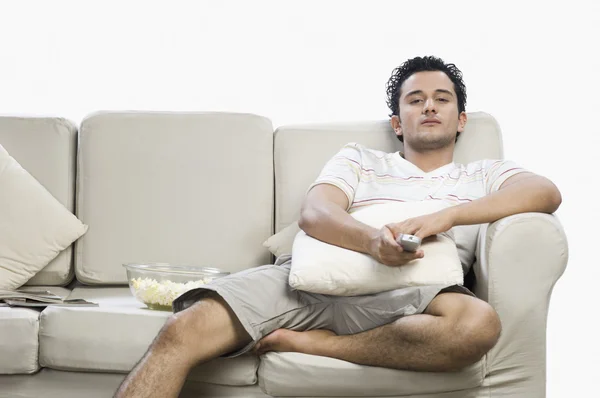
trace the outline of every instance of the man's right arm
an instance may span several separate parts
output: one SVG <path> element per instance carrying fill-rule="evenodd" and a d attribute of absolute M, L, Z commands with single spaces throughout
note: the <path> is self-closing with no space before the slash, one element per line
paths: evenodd
<path fill-rule="evenodd" d="M 423 251 L 417 251 L 416 253 L 404 252 L 395 240 L 391 230 L 385 226 L 379 230 L 358 221 L 348 214 L 346 210 L 349 206 L 348 199 L 342 190 L 330 184 L 320 184 L 313 187 L 308 193 L 303 203 L 299 223 L 300 228 L 309 236 L 327 243 L 373 256 L 378 261 L 389 266 L 402 265 L 416 258 L 423 258 Z"/>
<path fill-rule="evenodd" d="M 369 254 L 371 242 L 377 233 L 376 229 L 356 220 L 348 214 L 346 210 L 349 206 L 348 199 L 341 189 L 329 184 L 320 184 L 313 187 L 308 193 L 303 203 L 299 223 L 300 228 L 309 236 L 327 243 L 363 253 Z"/>

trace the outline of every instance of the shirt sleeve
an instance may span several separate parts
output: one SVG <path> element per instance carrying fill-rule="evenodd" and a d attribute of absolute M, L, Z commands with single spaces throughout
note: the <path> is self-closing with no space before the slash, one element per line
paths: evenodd
<path fill-rule="evenodd" d="M 515 162 L 506 160 L 488 160 L 484 162 L 484 183 L 486 194 L 490 194 L 499 190 L 500 186 L 509 178 L 517 174 L 529 171 L 519 166 Z"/>
<path fill-rule="evenodd" d="M 315 186 L 321 184 L 329 184 L 335 186 L 344 192 L 348 199 L 348 210 L 354 201 L 355 193 L 359 183 L 362 160 L 361 152 L 357 143 L 350 143 L 346 145 L 334 156 L 326 163 L 317 179 L 309 188 L 307 192 Z"/>

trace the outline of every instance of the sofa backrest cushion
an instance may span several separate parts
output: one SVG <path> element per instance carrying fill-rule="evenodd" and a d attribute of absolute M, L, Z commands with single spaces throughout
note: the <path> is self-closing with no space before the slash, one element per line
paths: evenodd
<path fill-rule="evenodd" d="M 0 117 L 0 143 L 13 158 L 51 194 L 73 214 L 75 210 L 75 164 L 77 144 L 77 128 L 73 123 L 62 118 L 42 117 Z M 31 285 L 63 286 L 69 283 L 74 275 L 72 263 L 72 246 L 69 246 L 40 271 L 35 274 L 26 284 Z"/>
<path fill-rule="evenodd" d="M 315 181 L 326 162 L 346 144 L 350 142 L 355 142 L 373 149 L 391 152 L 403 150 L 402 143 L 398 140 L 391 127 L 389 121 L 382 121 L 283 126 L 275 130 L 274 145 L 275 179 L 275 231 L 278 232 L 298 219 L 302 202 L 309 186 Z M 491 115 L 481 112 L 468 113 L 468 120 L 465 130 L 457 141 L 454 157 L 455 162 L 465 164 L 482 159 L 503 159 L 501 132 L 497 122 Z"/>
<path fill-rule="evenodd" d="M 261 243 L 272 234 L 273 216 L 273 129 L 270 120 L 256 115 L 225 113 L 104 112 L 92 115 L 83 121 L 80 128 L 77 191 L 77 215 L 89 227 L 88 232 L 78 243 L 75 264 L 77 279 L 86 284 L 122 284 L 127 282 L 124 263 L 164 262 L 176 265 L 217 267 L 233 272 L 268 263 L 271 256 Z"/>

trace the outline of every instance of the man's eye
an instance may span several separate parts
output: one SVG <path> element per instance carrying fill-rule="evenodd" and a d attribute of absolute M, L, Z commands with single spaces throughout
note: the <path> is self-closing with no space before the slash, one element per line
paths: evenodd
<path fill-rule="evenodd" d="M 439 98 L 438 101 L 445 102 L 449 102 L 449 100 L 444 98 Z"/>
<path fill-rule="evenodd" d="M 418 103 L 422 101 L 421 99 L 416 99 L 411 101 L 410 100 L 410 104 L 414 104 Z"/>

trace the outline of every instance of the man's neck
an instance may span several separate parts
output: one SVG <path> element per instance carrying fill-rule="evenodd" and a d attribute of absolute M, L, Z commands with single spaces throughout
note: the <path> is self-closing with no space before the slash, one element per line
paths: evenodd
<path fill-rule="evenodd" d="M 452 162 L 454 149 L 453 147 L 438 149 L 430 151 L 420 152 L 415 151 L 405 145 L 403 158 L 412 163 L 421 170 L 427 173 L 437 169 Z"/>

